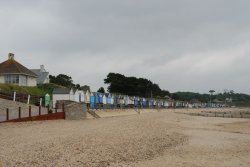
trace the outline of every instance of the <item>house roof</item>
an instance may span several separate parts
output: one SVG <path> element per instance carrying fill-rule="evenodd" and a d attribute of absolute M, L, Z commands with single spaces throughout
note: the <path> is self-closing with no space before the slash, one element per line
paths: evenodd
<path fill-rule="evenodd" d="M 37 77 L 37 75 L 30 70 L 25 67 L 13 59 L 9 59 L 5 61 L 0 64 L 0 74 L 21 74 L 30 76 L 35 77 Z"/>
<path fill-rule="evenodd" d="M 38 83 L 43 83 L 45 81 L 49 74 L 49 72 L 41 72 L 41 70 L 39 69 L 32 69 L 30 70 L 38 76 Z"/>
<path fill-rule="evenodd" d="M 67 88 L 56 88 L 53 90 L 53 94 L 70 94 L 70 92 L 71 90 Z"/>

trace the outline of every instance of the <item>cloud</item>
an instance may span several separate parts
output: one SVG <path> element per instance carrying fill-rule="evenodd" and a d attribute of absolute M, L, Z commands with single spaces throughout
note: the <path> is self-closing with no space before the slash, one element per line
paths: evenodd
<path fill-rule="evenodd" d="M 109 0 L 103 1 L 91 0 L 77 0 L 73 1 L 61 0 L 44 0 L 32 1 L 28 0 L 20 1 L 0 1 L 0 48 L 1 62 L 6 59 L 8 52 L 14 52 L 18 61 L 30 68 L 37 68 L 43 63 L 49 72 L 54 75 L 61 73 L 72 75 L 74 81 L 81 84 L 88 84 L 94 90 L 103 85 L 103 80 L 109 72 L 118 72 L 130 76 L 143 77 L 148 78 L 157 83 L 163 88 L 172 91 L 185 91 L 206 92 L 211 89 L 219 90 L 230 89 L 240 92 L 250 93 L 249 84 L 249 49 L 250 38 L 249 1 L 243 0 L 236 1 L 232 0 L 192 0 L 188 1 L 178 0 L 129 0 L 125 1 Z"/>

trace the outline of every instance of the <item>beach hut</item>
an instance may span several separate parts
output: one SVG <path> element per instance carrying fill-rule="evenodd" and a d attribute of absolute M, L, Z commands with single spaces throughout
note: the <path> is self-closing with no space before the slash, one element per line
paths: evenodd
<path fill-rule="evenodd" d="M 103 104 L 103 98 L 104 94 L 100 93 L 99 94 L 99 99 L 98 100 L 100 104 Z"/>
<path fill-rule="evenodd" d="M 105 93 L 106 99 L 106 104 L 107 108 L 112 108 L 113 106 L 113 102 L 114 104 L 113 98 L 111 93 L 107 93 L 106 95 Z"/>
<path fill-rule="evenodd" d="M 173 101 L 169 101 L 168 103 L 168 107 L 171 108 L 173 108 Z"/>
<path fill-rule="evenodd" d="M 70 100 L 71 100 L 71 93 L 72 93 L 71 89 L 65 88 L 55 88 L 52 93 L 53 108 L 54 107 L 55 107 L 57 101 Z"/>
<path fill-rule="evenodd" d="M 95 98 L 95 103 L 98 104 L 99 102 L 99 93 L 97 92 L 92 92 L 92 93 Z"/>
<path fill-rule="evenodd" d="M 105 92 L 102 97 L 102 100 L 104 107 L 107 103 L 107 98 Z"/>
<path fill-rule="evenodd" d="M 70 89 L 70 94 L 69 92 L 70 100 L 70 101 L 74 101 L 75 96 L 74 91 L 73 89 Z"/>
<path fill-rule="evenodd" d="M 99 92 L 94 92 L 92 93 L 95 99 L 95 108 L 100 108 L 100 96 L 99 98 L 100 94 Z"/>
<path fill-rule="evenodd" d="M 114 97 L 111 93 L 110 96 L 111 94 L 111 99 L 110 104 L 114 105 Z"/>
<path fill-rule="evenodd" d="M 114 98 L 114 103 L 116 107 L 120 107 L 120 95 L 115 95 Z"/>
<path fill-rule="evenodd" d="M 115 98 L 113 94 L 112 94 L 110 94 L 111 98 L 110 105 L 112 110 L 113 108 L 114 110 Z"/>
<path fill-rule="evenodd" d="M 130 109 L 131 108 L 135 107 L 134 106 L 134 97 L 129 97 L 128 99 Z"/>
<path fill-rule="evenodd" d="M 142 98 L 141 102 L 142 100 L 142 108 L 146 108 L 147 104 L 147 100 L 144 98 Z"/>
<path fill-rule="evenodd" d="M 154 106 L 154 101 L 155 100 L 151 99 L 149 101 L 149 108 L 153 108 Z"/>
<path fill-rule="evenodd" d="M 160 99 L 158 102 L 158 108 L 162 108 L 163 104 L 163 103 Z"/>
<path fill-rule="evenodd" d="M 111 102 L 112 95 L 110 93 L 106 95 L 107 99 L 106 97 L 107 103 L 108 104 L 109 104 L 110 106 Z"/>
<path fill-rule="evenodd" d="M 136 109 L 139 105 L 139 98 L 135 97 L 134 98 L 134 107 L 136 107 Z"/>
<path fill-rule="evenodd" d="M 146 99 L 146 107 L 149 108 L 150 108 L 150 99 Z"/>
<path fill-rule="evenodd" d="M 84 99 L 84 95 L 83 91 L 79 90 L 75 90 L 74 92 L 73 101 L 78 102 L 82 102 Z"/>
<path fill-rule="evenodd" d="M 96 98 L 93 92 L 92 94 L 91 92 L 90 97 L 90 105 L 91 109 L 94 109 L 96 105 Z"/>
<path fill-rule="evenodd" d="M 78 90 L 73 91 L 74 93 L 73 97 L 73 101 L 78 102 L 79 102 L 79 95 Z"/>
<path fill-rule="evenodd" d="M 120 106 L 121 108 L 125 108 L 125 103 L 124 96 L 120 96 Z"/>
<path fill-rule="evenodd" d="M 164 101 L 164 105 L 163 103 L 164 108 L 168 108 L 169 105 L 167 101 Z"/>
<path fill-rule="evenodd" d="M 181 106 L 181 102 L 177 101 L 176 100 L 175 107 L 176 108 L 180 108 Z"/>
<path fill-rule="evenodd" d="M 157 101 L 155 100 L 153 100 L 153 107 L 156 108 L 157 106 Z"/>
<path fill-rule="evenodd" d="M 88 90 L 84 92 L 84 102 L 88 104 L 90 103 L 90 92 Z"/>
<path fill-rule="evenodd" d="M 129 100 L 127 95 L 125 95 L 124 97 L 123 95 L 124 104 L 125 108 L 129 103 Z"/>
<path fill-rule="evenodd" d="M 83 102 L 85 97 L 84 96 L 84 91 L 80 90 L 79 93 L 79 102 Z"/>
<path fill-rule="evenodd" d="M 100 93 L 99 92 L 98 100 L 100 109 L 101 108 L 103 108 L 103 98 L 104 94 Z"/>

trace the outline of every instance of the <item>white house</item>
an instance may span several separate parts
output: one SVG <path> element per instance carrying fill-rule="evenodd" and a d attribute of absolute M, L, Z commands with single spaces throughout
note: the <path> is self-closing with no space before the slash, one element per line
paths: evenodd
<path fill-rule="evenodd" d="M 46 71 L 44 67 L 44 65 L 40 65 L 40 69 L 32 69 L 30 70 L 38 76 L 37 79 L 37 84 L 42 84 L 49 83 L 49 72 Z"/>
<path fill-rule="evenodd" d="M 27 68 L 16 61 L 15 61 L 13 53 L 9 53 L 8 56 L 8 60 L 5 61 L 0 64 L 0 83 L 11 84 L 13 84 L 21 86 L 36 86 L 37 84 L 37 75 Z"/>

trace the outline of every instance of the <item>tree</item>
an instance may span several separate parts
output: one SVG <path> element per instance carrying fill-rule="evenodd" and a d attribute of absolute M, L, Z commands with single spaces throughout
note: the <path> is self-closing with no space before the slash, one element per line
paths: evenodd
<path fill-rule="evenodd" d="M 118 73 L 109 73 L 105 79 L 104 78 L 104 83 L 107 84 L 109 84 L 108 88 L 108 92 L 115 93 L 119 93 L 128 95 L 132 96 L 149 97 L 153 96 L 154 97 L 164 97 L 170 94 L 169 93 L 168 91 L 162 91 L 159 86 L 159 85 L 154 83 L 149 80 L 144 78 L 128 77 Z"/>
<path fill-rule="evenodd" d="M 69 76 L 64 74 L 60 74 L 56 76 L 49 75 L 50 83 L 52 83 L 63 86 L 69 88 L 70 88 L 74 86 L 72 78 Z"/>
<path fill-rule="evenodd" d="M 78 89 L 80 90 L 87 91 L 87 89 L 90 93 L 90 86 L 86 85 L 82 86 Z"/>
<path fill-rule="evenodd" d="M 161 93 L 162 98 L 163 97 L 168 97 L 166 96 L 170 97 L 171 96 L 170 92 L 166 90 L 162 90 Z"/>
<path fill-rule="evenodd" d="M 173 99 L 176 100 L 180 100 L 180 97 L 178 93 L 173 93 L 172 96 Z"/>
<path fill-rule="evenodd" d="M 96 91 L 100 93 L 105 93 L 105 89 L 102 87 L 101 87 Z"/>
<path fill-rule="evenodd" d="M 215 91 L 213 90 L 209 90 L 210 96 L 210 105 L 212 102 L 212 96 Z"/>
<path fill-rule="evenodd" d="M 216 91 L 213 90 L 209 90 L 209 92 L 211 95 Z"/>

